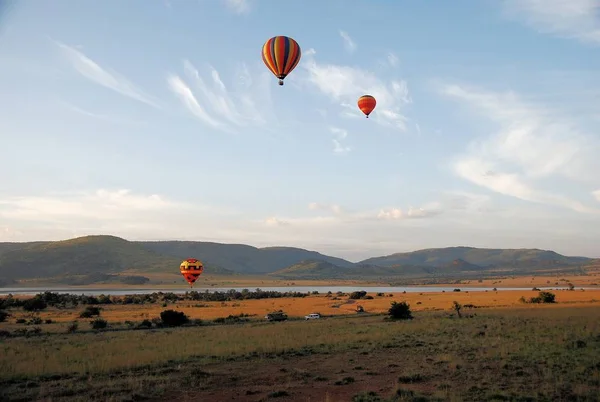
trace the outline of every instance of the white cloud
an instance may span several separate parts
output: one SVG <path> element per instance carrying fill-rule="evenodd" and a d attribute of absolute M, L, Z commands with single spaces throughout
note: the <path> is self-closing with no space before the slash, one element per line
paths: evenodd
<path fill-rule="evenodd" d="M 155 235 L 160 233 L 177 238 L 183 233 L 190 232 L 185 229 L 220 219 L 222 224 L 237 213 L 235 210 L 196 203 L 192 204 L 171 200 L 156 194 L 149 195 L 137 194 L 129 190 L 110 190 L 100 189 L 95 191 L 85 191 L 33 196 L 11 197 L 0 200 L 0 220 L 13 230 L 35 238 L 37 233 L 46 233 L 69 235 L 73 232 L 104 233 L 128 236 L 147 236 L 150 232 Z"/>
<path fill-rule="evenodd" d="M 233 11 L 238 14 L 242 14 L 247 13 L 250 11 L 250 1 L 248 0 L 224 0 L 225 3 L 227 7 Z"/>
<path fill-rule="evenodd" d="M 265 220 L 265 225 L 268 226 L 276 227 L 279 226 L 288 226 L 290 223 L 284 220 L 279 219 L 275 217 L 270 217 Z"/>
<path fill-rule="evenodd" d="M 600 20 L 598 13 L 600 6 L 600 0 L 505 0 L 503 4 L 505 12 L 513 18 L 524 21 L 541 32 L 569 38 L 574 38 L 583 42 L 600 44 Z"/>
<path fill-rule="evenodd" d="M 353 53 L 356 49 L 356 45 L 353 41 L 352 39 L 347 32 L 340 30 L 339 33 L 343 40 L 345 49 L 350 53 Z"/>
<path fill-rule="evenodd" d="M 381 219 L 392 220 L 407 219 L 424 218 L 433 216 L 438 215 L 442 213 L 442 207 L 441 203 L 437 202 L 433 202 L 417 208 L 410 207 L 405 211 L 399 208 L 393 208 L 381 209 L 377 215 L 377 218 Z"/>
<path fill-rule="evenodd" d="M 235 84 L 239 87 L 239 91 L 232 91 L 227 88 L 216 69 L 209 65 L 210 75 L 208 84 L 197 69 L 190 61 L 184 60 L 184 70 L 190 83 L 190 86 L 180 77 L 176 75 L 169 75 L 167 79 L 169 88 L 178 96 L 184 105 L 196 118 L 213 127 L 231 131 L 231 126 L 242 127 L 251 125 L 264 126 L 267 120 L 264 114 L 270 110 L 270 95 L 266 73 L 264 73 L 255 81 L 244 63 L 237 73 L 238 80 Z"/>
<path fill-rule="evenodd" d="M 342 115 L 348 117 L 365 117 L 358 108 L 357 103 L 358 98 L 364 94 L 373 95 L 377 101 L 377 106 L 370 118 L 379 124 L 405 131 L 407 118 L 404 114 L 404 110 L 407 104 L 412 103 L 406 82 L 402 80 L 391 80 L 387 82 L 381 80 L 374 74 L 365 70 L 348 66 L 329 64 L 321 64 L 316 61 L 314 49 L 309 49 L 304 56 L 305 61 L 301 65 L 308 72 L 307 82 L 339 104 L 343 109 Z"/>
<path fill-rule="evenodd" d="M 82 53 L 74 48 L 60 42 L 54 41 L 64 52 L 74 68 L 83 76 L 93 82 L 110 89 L 125 96 L 139 101 L 156 108 L 161 108 L 157 101 L 138 88 L 127 79 L 115 72 L 110 72 L 105 69 Z"/>
<path fill-rule="evenodd" d="M 564 207 L 580 212 L 600 212 L 564 195 L 559 194 L 561 188 L 560 179 L 600 184 L 600 177 L 595 173 L 600 166 L 596 157 L 600 150 L 599 143 L 593 137 L 582 134 L 575 128 L 573 123 L 562 118 L 554 111 L 538 106 L 525 103 L 515 94 L 511 92 L 500 94 L 467 89 L 456 85 L 449 85 L 442 88 L 442 93 L 461 101 L 498 124 L 501 128 L 496 134 L 472 141 L 467 152 L 456 159 L 453 166 L 455 172 L 461 177 L 473 183 L 498 193 L 518 198 L 527 201 Z M 539 189 L 548 178 L 554 178 L 555 181 L 551 191 Z"/>
<path fill-rule="evenodd" d="M 393 52 L 389 52 L 387 56 L 387 60 L 391 67 L 397 67 L 399 63 L 399 58 Z"/>
<path fill-rule="evenodd" d="M 330 127 L 330 131 L 334 134 L 335 137 L 332 141 L 334 145 L 333 153 L 343 154 L 351 151 L 351 148 L 346 146 L 346 147 L 342 146 L 342 142 L 348 135 L 347 131 L 336 127 Z"/>
<path fill-rule="evenodd" d="M 592 194 L 596 199 L 597 200 L 600 202 L 600 188 L 599 190 L 593 191 Z"/>

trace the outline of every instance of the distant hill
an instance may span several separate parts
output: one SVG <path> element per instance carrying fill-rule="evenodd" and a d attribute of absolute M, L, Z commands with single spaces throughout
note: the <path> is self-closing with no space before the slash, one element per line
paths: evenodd
<path fill-rule="evenodd" d="M 291 279 L 354 279 L 383 280 L 391 278 L 452 278 L 469 276 L 481 278 L 501 271 L 505 274 L 520 275 L 548 272 L 583 272 L 583 267 L 600 261 L 583 257 L 568 257 L 549 251 L 534 249 L 483 249 L 468 247 L 453 247 L 421 250 L 371 258 L 355 263 L 339 258 L 295 247 L 276 247 L 258 248 L 247 245 L 186 241 L 130 241 L 114 236 L 86 236 L 68 240 L 52 242 L 0 243 L 0 286 L 8 286 L 17 280 L 42 279 L 47 282 L 67 284 L 109 283 L 142 284 L 150 280 L 144 275 L 177 273 L 178 266 L 183 259 L 193 257 L 201 259 L 205 265 L 205 274 L 234 275 L 269 275 L 273 277 Z"/>
<path fill-rule="evenodd" d="M 53 278 L 58 278 L 58 282 L 68 284 L 84 284 L 105 281 L 124 271 L 139 271 L 140 275 L 131 275 L 123 277 L 122 283 L 144 283 L 143 272 L 167 272 L 178 269 L 181 259 L 171 256 L 161 255 L 146 249 L 140 245 L 115 236 L 86 236 L 68 240 L 51 242 L 11 243 L 0 243 L 0 279 L 10 283 L 16 279 Z M 206 266 L 206 272 L 225 274 L 232 274 L 232 271 L 217 267 Z"/>
<path fill-rule="evenodd" d="M 535 269 L 585 264 L 591 262 L 592 258 L 580 257 L 567 257 L 554 252 L 536 249 L 492 249 L 465 247 L 450 247 L 446 248 L 427 249 L 404 253 L 397 253 L 386 256 L 370 258 L 360 262 L 362 263 L 388 267 L 399 266 L 406 264 L 413 265 L 424 265 L 434 267 L 446 267 L 454 261 L 463 261 L 459 264 L 471 264 L 478 267 L 471 267 L 476 270 L 482 268 L 526 268 Z"/>
<path fill-rule="evenodd" d="M 305 260 L 283 269 L 268 274 L 271 276 L 283 278 L 302 279 L 313 279 L 330 278 L 334 279 L 346 277 L 354 274 L 355 268 L 342 268 L 329 262 L 317 260 Z"/>
<path fill-rule="evenodd" d="M 174 256 L 180 258 L 188 258 L 188 256 L 196 256 L 204 262 L 227 268 L 236 272 L 250 274 L 267 274 L 290 266 L 305 260 L 318 260 L 328 262 L 340 267 L 347 268 L 354 266 L 352 262 L 339 258 L 329 256 L 313 251 L 291 247 L 277 247 L 257 248 L 252 246 L 239 244 L 225 244 L 209 242 L 177 241 L 162 241 L 146 242 L 136 242 L 148 250 L 164 255 Z"/>

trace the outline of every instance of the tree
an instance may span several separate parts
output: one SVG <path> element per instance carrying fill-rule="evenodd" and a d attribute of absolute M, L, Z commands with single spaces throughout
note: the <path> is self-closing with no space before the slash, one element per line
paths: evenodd
<path fill-rule="evenodd" d="M 38 295 L 34 297 L 26 300 L 23 304 L 23 309 L 27 311 L 36 311 L 43 310 L 47 307 L 47 303 Z"/>
<path fill-rule="evenodd" d="M 401 320 L 409 319 L 413 319 L 412 313 L 409 305 L 405 301 L 399 302 L 393 301 L 388 311 L 388 315 L 393 319 L 403 319 Z"/>
<path fill-rule="evenodd" d="M 189 320 L 185 313 L 179 311 L 171 310 L 165 310 L 160 313 L 160 318 L 163 324 L 163 325 L 171 327 L 180 326 L 187 323 Z"/>
<path fill-rule="evenodd" d="M 452 308 L 455 310 L 459 318 L 461 318 L 462 317 L 461 312 L 460 312 L 463 306 L 459 303 L 456 301 L 454 301 L 453 304 Z"/>

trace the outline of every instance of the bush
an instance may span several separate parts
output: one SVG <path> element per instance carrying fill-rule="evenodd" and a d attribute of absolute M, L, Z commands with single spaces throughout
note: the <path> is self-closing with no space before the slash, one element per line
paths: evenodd
<path fill-rule="evenodd" d="M 146 319 L 145 319 L 137 325 L 139 326 L 137 327 L 142 328 L 151 328 L 152 326 L 152 322 L 150 320 Z"/>
<path fill-rule="evenodd" d="M 5 311 L 1 310 L 0 311 L 0 322 L 3 322 L 11 315 Z"/>
<path fill-rule="evenodd" d="M 377 393 L 373 391 L 368 391 L 370 392 L 364 392 L 357 394 L 352 397 L 352 402 L 379 402 L 383 401 L 381 397 L 379 397 Z"/>
<path fill-rule="evenodd" d="M 88 306 L 84 311 L 80 313 L 80 318 L 90 318 L 94 316 L 99 316 L 100 314 L 100 308 L 98 307 L 92 306 Z"/>
<path fill-rule="evenodd" d="M 367 293 L 366 291 L 354 291 L 356 292 L 352 292 L 349 296 L 349 299 L 360 299 L 365 297 Z"/>
<path fill-rule="evenodd" d="M 107 321 L 103 319 L 99 318 L 96 318 L 96 319 L 90 322 L 90 327 L 91 325 L 92 329 L 98 330 L 106 328 L 108 325 Z"/>
<path fill-rule="evenodd" d="M 33 298 L 29 299 L 26 300 L 23 304 L 23 309 L 27 311 L 36 311 L 43 310 L 47 307 L 47 303 L 38 295 Z"/>
<path fill-rule="evenodd" d="M 73 321 L 67 328 L 67 333 L 73 333 L 77 331 L 78 327 L 78 323 L 77 321 Z"/>
<path fill-rule="evenodd" d="M 555 303 L 555 296 L 552 292 L 541 291 L 538 296 L 530 298 L 529 303 Z"/>
<path fill-rule="evenodd" d="M 393 319 L 411 319 L 413 318 L 411 310 L 409 305 L 404 301 L 398 303 L 393 301 L 388 311 L 388 315 Z"/>
<path fill-rule="evenodd" d="M 173 310 L 165 310 L 159 314 L 163 325 L 171 327 L 180 326 L 189 322 L 189 318 L 182 312 L 177 311 Z"/>

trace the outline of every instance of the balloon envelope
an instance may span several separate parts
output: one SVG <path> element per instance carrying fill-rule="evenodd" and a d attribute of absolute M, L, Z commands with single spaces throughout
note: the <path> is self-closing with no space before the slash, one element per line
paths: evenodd
<path fill-rule="evenodd" d="M 189 258 L 185 260 L 180 264 L 180 271 L 184 278 L 189 283 L 191 287 L 202 273 L 204 268 L 202 262 L 197 259 L 193 258 Z"/>
<path fill-rule="evenodd" d="M 357 103 L 359 108 L 366 116 L 368 118 L 369 114 L 373 111 L 376 106 L 376 100 L 373 96 L 369 95 L 364 95 L 359 98 Z"/>
<path fill-rule="evenodd" d="M 266 41 L 262 48 L 262 59 L 267 67 L 279 80 L 279 85 L 283 85 L 284 78 L 296 67 L 300 60 L 301 56 L 301 49 L 297 42 L 292 38 L 285 36 L 274 36 Z"/>

